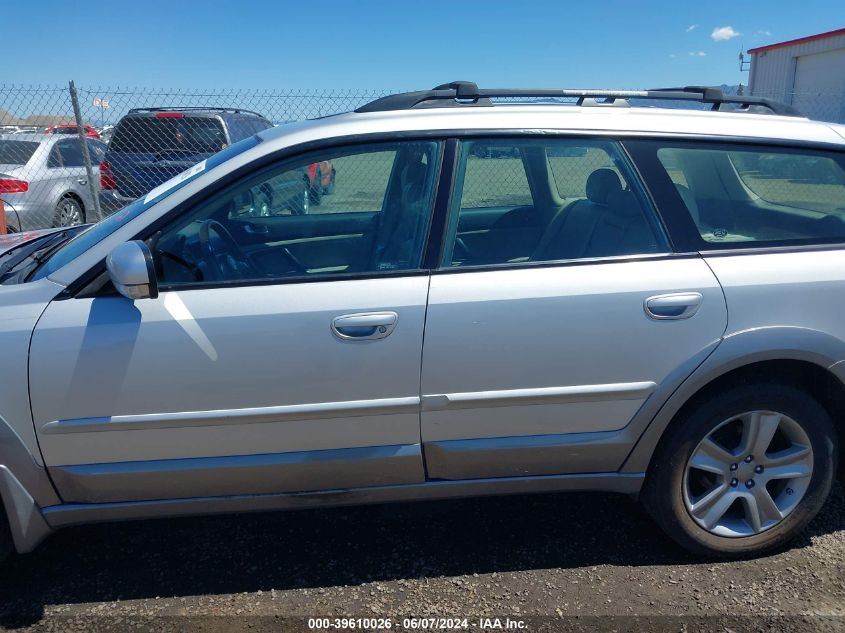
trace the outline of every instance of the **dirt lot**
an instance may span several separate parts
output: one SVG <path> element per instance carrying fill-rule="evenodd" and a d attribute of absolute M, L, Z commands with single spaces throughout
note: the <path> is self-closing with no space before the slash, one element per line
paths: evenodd
<path fill-rule="evenodd" d="M 40 631 L 149 630 L 196 631 L 252 631 L 307 630 L 307 617 L 394 617 L 394 630 L 400 630 L 403 616 L 467 617 L 471 629 L 478 630 L 480 616 L 523 619 L 528 630 L 716 631 L 845 630 L 845 490 L 838 484 L 827 508 L 790 550 L 759 560 L 728 562 L 698 561 L 671 544 L 629 498 L 610 495 L 586 494 L 501 498 L 240 516 L 212 517 L 81 527 L 59 532 L 32 555 L 14 558 L 0 570 L 0 628 Z"/>

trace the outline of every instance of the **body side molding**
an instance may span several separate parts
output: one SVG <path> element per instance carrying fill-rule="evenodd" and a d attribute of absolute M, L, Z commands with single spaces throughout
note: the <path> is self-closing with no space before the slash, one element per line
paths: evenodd
<path fill-rule="evenodd" d="M 417 397 L 386 398 L 382 399 L 249 408 L 239 409 L 127 415 L 56 420 L 44 424 L 40 430 L 45 434 L 133 430 L 156 428 L 173 428 L 251 423 L 265 423 L 333 417 L 350 417 L 401 413 L 419 411 L 421 402 L 423 410 L 429 411 L 446 409 L 557 403 L 586 402 L 609 400 L 633 400 L 647 398 L 656 388 L 655 382 L 635 382 L 608 384 L 564 386 L 492 391 L 425 395 L 421 399 Z"/>
<path fill-rule="evenodd" d="M 451 409 L 540 404 L 587 402 L 613 400 L 636 400 L 645 398 L 655 390 L 656 386 L 655 382 L 634 382 L 628 383 L 564 386 L 521 389 L 424 395 L 422 399 L 422 410 L 427 411 L 435 411 Z"/>
<path fill-rule="evenodd" d="M 180 412 L 84 418 L 51 421 L 42 426 L 41 432 L 45 434 L 84 433 L 106 431 L 139 430 L 155 428 L 173 428 L 243 424 L 267 423 L 335 417 L 349 417 L 383 415 L 418 411 L 420 400 L 417 396 L 380 399 L 291 405 L 222 410 Z"/>

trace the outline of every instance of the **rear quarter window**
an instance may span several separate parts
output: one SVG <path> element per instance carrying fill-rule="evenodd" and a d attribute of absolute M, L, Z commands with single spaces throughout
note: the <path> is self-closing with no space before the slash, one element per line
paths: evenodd
<path fill-rule="evenodd" d="M 653 165 L 661 170 L 663 182 L 668 178 L 670 184 L 650 183 L 662 199 L 658 201 L 662 208 L 676 208 L 679 204 L 694 223 L 702 248 L 747 247 L 758 245 L 783 245 L 809 243 L 845 242 L 845 154 L 808 149 L 739 145 L 679 144 L 650 142 L 654 158 Z M 646 171 L 647 179 L 659 177 Z"/>
<path fill-rule="evenodd" d="M 39 146 L 39 142 L 22 141 L 0 140 L 0 165 L 25 165 L 33 155 Z"/>

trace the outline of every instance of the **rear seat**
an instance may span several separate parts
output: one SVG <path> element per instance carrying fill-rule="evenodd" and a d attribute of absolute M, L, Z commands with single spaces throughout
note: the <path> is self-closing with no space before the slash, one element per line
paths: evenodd
<path fill-rule="evenodd" d="M 624 189 L 617 173 L 611 169 L 601 168 L 591 173 L 586 184 L 587 199 L 574 202 L 558 212 L 541 239 L 531 259 L 537 261 L 561 260 L 654 252 L 658 251 L 658 242 L 633 193 Z"/>

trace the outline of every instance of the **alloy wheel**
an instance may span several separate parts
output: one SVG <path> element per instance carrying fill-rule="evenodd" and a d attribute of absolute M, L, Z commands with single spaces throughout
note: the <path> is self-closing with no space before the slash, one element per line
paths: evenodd
<path fill-rule="evenodd" d="M 792 512 L 805 495 L 813 472 L 813 451 L 808 435 L 796 421 L 783 414 L 771 411 L 755 410 L 726 420 L 713 429 L 696 447 L 686 465 L 683 484 L 684 503 L 690 515 L 700 527 L 716 535 L 728 537 L 752 536 L 776 526 Z"/>
<path fill-rule="evenodd" d="M 61 200 L 58 206 L 58 225 L 62 227 L 75 226 L 79 225 L 83 223 L 82 213 L 82 209 L 78 203 L 72 198 L 66 198 Z"/>

